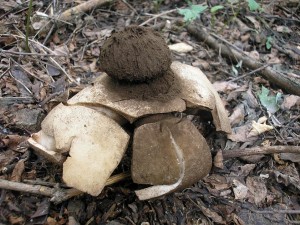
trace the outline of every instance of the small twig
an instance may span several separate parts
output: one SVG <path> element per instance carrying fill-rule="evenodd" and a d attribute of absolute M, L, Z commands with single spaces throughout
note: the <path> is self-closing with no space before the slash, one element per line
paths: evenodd
<path fill-rule="evenodd" d="M 17 65 L 25 72 L 38 80 L 42 82 L 46 82 L 45 81 L 35 75 L 26 69 L 20 64 L 11 57 L 8 58 L 15 63 Z M 4 54 L 6 54 L 5 52 Z"/>
<path fill-rule="evenodd" d="M 2 179 L 0 179 L 0 189 L 4 189 L 16 191 L 26 192 L 34 194 L 38 194 L 50 197 L 55 193 L 55 190 L 52 188 L 47 187 L 39 185 L 34 185 L 26 184 L 18 182 L 10 181 Z"/>
<path fill-rule="evenodd" d="M 21 81 L 14 77 L 11 73 L 12 72 L 9 72 L 10 76 L 18 83 L 22 85 L 27 92 L 31 95 L 33 95 L 32 91 Z"/>
<path fill-rule="evenodd" d="M 40 185 L 49 187 L 53 187 L 57 186 L 57 183 L 49 182 L 38 180 L 32 180 L 24 179 L 23 182 L 28 184 L 35 185 Z M 63 184 L 60 184 L 60 187 L 65 188 L 69 188 L 65 185 Z"/>
<path fill-rule="evenodd" d="M 0 78 L 2 78 L 10 69 L 10 67 L 8 67 L 1 75 L 0 73 Z"/>
<path fill-rule="evenodd" d="M 29 37 L 30 25 L 30 18 L 32 11 L 32 4 L 33 0 L 29 0 L 29 5 L 27 13 L 26 24 L 26 40 L 25 38 L 26 50 L 28 52 L 30 52 L 29 41 L 28 42 Z"/>
<path fill-rule="evenodd" d="M 242 75 L 236 78 L 229 80 L 232 82 L 236 81 L 245 77 L 253 74 L 262 70 L 271 65 L 273 64 L 266 64 L 248 73 Z"/>
<path fill-rule="evenodd" d="M 63 55 L 51 54 L 46 54 L 27 52 L 18 52 L 7 50 L 0 49 L 0 53 L 2 52 L 6 54 L 15 55 L 23 55 L 36 56 L 53 57 L 67 57 L 67 55 Z"/>
<path fill-rule="evenodd" d="M 74 188 L 68 189 L 57 187 L 52 188 L 42 185 L 35 185 L 22 183 L 18 182 L 10 181 L 4 179 L 0 179 L 0 189 L 4 189 L 29 193 L 43 195 L 49 197 L 51 197 L 51 201 L 55 203 L 56 204 L 58 204 L 72 197 L 77 196 L 81 194 L 83 194 L 84 193 Z M 110 177 L 107 181 L 105 185 L 110 185 L 116 183 L 129 177 L 131 175 L 128 173 L 122 173 Z"/>
<path fill-rule="evenodd" d="M 245 156 L 256 155 L 270 154 L 279 153 L 295 153 L 300 154 L 300 146 L 268 146 L 266 147 L 256 147 L 243 149 L 231 150 L 223 151 L 223 158 L 225 159 L 241 157 Z"/>
<path fill-rule="evenodd" d="M 244 51 L 231 43 L 225 39 L 221 37 L 220 37 L 217 35 L 213 33 L 210 34 L 210 35 L 219 40 L 230 46 L 232 48 L 244 55 L 247 56 Z"/>
<path fill-rule="evenodd" d="M 143 26 L 147 24 L 153 20 L 155 20 L 157 18 L 162 16 L 173 12 L 179 10 L 177 9 L 171 9 L 173 10 L 166 11 L 159 14 L 155 15 L 151 18 L 145 21 L 138 26 Z"/>
<path fill-rule="evenodd" d="M 134 13 L 138 15 L 138 13 L 136 9 L 130 4 L 125 0 L 122 0 L 122 2 L 128 6 Z"/>
<path fill-rule="evenodd" d="M 32 103 L 34 102 L 34 98 L 32 97 L 0 97 L 0 106 L 1 104 L 6 105 L 18 103 Z"/>
<path fill-rule="evenodd" d="M 271 214 L 275 213 L 286 214 L 300 214 L 300 210 L 285 209 L 281 210 L 276 209 L 272 210 L 257 210 L 247 207 L 246 207 L 243 205 L 241 205 L 241 207 L 255 213 L 262 214 Z"/>

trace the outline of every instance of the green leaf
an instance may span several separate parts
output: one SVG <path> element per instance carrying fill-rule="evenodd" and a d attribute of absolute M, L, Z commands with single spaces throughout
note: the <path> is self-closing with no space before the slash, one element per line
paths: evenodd
<path fill-rule="evenodd" d="M 220 5 L 215 5 L 217 6 L 213 6 L 210 10 L 211 13 L 215 13 L 220 10 L 224 8 L 224 6 Z"/>
<path fill-rule="evenodd" d="M 268 89 L 263 86 L 262 85 L 262 89 L 258 96 L 259 96 L 260 101 L 263 106 L 272 114 L 278 111 L 279 109 L 278 101 L 281 97 L 281 93 L 277 93 L 277 95 L 276 96 L 272 95 L 274 96 L 269 95 L 269 89 Z"/>
<path fill-rule="evenodd" d="M 184 17 L 184 21 L 189 22 L 194 20 L 198 18 L 200 14 L 204 12 L 207 8 L 207 6 L 205 5 L 190 5 L 190 7 L 185 9 L 180 9 L 178 10 L 179 14 L 183 15 Z"/>
<path fill-rule="evenodd" d="M 273 38 L 269 36 L 270 37 L 267 37 L 266 43 L 266 47 L 268 50 L 271 49 L 272 45 Z"/>
<path fill-rule="evenodd" d="M 247 0 L 248 2 L 248 4 L 250 11 L 255 11 L 259 9 L 260 9 L 260 5 L 254 0 Z"/>

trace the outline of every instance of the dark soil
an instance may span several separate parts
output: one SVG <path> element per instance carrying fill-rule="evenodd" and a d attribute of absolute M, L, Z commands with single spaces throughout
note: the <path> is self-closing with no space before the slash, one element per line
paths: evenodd
<path fill-rule="evenodd" d="M 56 15 L 85 1 L 33 1 L 31 28 L 29 32 L 30 54 L 25 49 L 26 20 L 28 1 L 5 0 L 0 3 L 0 181 L 13 181 L 37 188 L 41 185 L 55 190 L 59 187 L 68 190 L 62 180 L 62 168 L 38 156 L 26 143 L 29 136 L 40 129 L 41 119 L 50 112 L 53 106 L 66 101 L 103 74 L 103 69 L 110 74 L 117 74 L 120 79 L 132 81 L 141 74 L 146 75 L 135 82 L 134 87 L 139 95 L 134 95 L 128 83 L 108 77 L 107 82 L 116 93 L 116 99 L 122 99 L 122 95 L 142 99 L 163 96 L 167 99 L 173 97 L 164 93 L 177 93 L 171 74 L 153 80 L 153 76 L 160 76 L 159 71 L 166 71 L 170 64 L 170 53 L 166 51 L 159 62 L 150 60 L 153 56 L 147 39 L 163 43 L 156 48 L 166 48 L 165 43 L 160 36 L 144 28 L 140 32 L 125 36 L 132 42 L 132 46 L 122 46 L 124 39 L 117 37 L 118 42 L 108 39 L 115 47 L 104 51 L 105 41 L 116 30 L 122 30 L 129 25 L 143 25 L 159 32 L 167 44 L 185 43 L 193 48 L 189 52 L 172 51 L 172 59 L 200 68 L 216 88 L 228 112 L 234 133 L 228 137 L 206 128 L 212 126 L 201 113 L 190 117 L 199 130 L 205 128 L 203 133 L 214 157 L 214 165 L 208 176 L 182 191 L 169 194 L 160 198 L 147 201 L 139 201 L 134 191 L 143 188 L 134 183 L 130 178 L 106 187 L 98 197 L 83 194 L 54 205 L 49 196 L 29 193 L 25 190 L 14 191 L 10 188 L 0 188 L 0 224 L 37 224 L 62 225 L 66 224 L 107 225 L 134 224 L 153 225 L 166 224 L 171 225 L 226 224 L 275 225 L 300 223 L 300 154 L 291 153 L 269 154 L 230 158 L 222 157 L 230 151 L 246 151 L 245 148 L 258 148 L 271 146 L 300 147 L 300 97 L 284 91 L 276 84 L 262 77 L 260 71 L 254 72 L 241 61 L 237 64 L 234 59 L 223 58 L 220 49 L 214 49 L 199 41 L 186 29 L 184 18 L 176 9 L 190 9 L 185 12 L 187 17 L 193 16 L 198 7 L 190 8 L 186 1 L 172 0 L 116 0 L 79 15 L 61 26 L 57 26 Z M 255 0 L 264 10 L 250 10 L 248 3 L 255 1 L 199 1 L 191 4 L 207 4 L 208 8 L 191 23 L 219 37 L 218 42 L 237 48 L 245 54 L 295 80 L 300 80 L 299 47 L 300 33 L 299 0 L 273 1 Z M 113 174 L 130 172 L 132 152 L 128 151 Z M 268 119 L 259 127 L 272 126 L 272 129 L 248 138 L 254 124 L 264 116 Z M 276 103 L 278 111 L 270 113 L 266 105 L 261 102 Z M 156 66 L 164 62 L 165 66 L 154 71 L 147 71 L 147 65 Z M 135 52 L 133 44 L 136 40 L 143 48 L 143 52 Z M 37 11 L 46 13 L 50 18 L 36 16 Z M 128 56 L 119 54 L 128 48 L 132 54 Z M 116 71 L 109 71 L 110 65 L 104 66 L 106 59 Z M 212 13 L 215 5 L 225 7 Z M 122 59 L 124 67 L 113 64 Z M 269 92 L 262 96 L 262 87 Z M 45 21 L 49 28 L 44 30 Z M 155 89 L 152 84 L 159 85 Z"/>
<path fill-rule="evenodd" d="M 150 80 L 156 78 L 165 74 L 171 64 L 171 53 L 166 43 L 159 33 L 154 31 L 153 30 L 138 26 L 130 26 L 121 31 L 113 34 L 111 37 L 106 40 L 101 49 L 100 58 L 100 65 L 103 71 L 104 71 L 110 76 L 120 80 L 139 82 Z"/>

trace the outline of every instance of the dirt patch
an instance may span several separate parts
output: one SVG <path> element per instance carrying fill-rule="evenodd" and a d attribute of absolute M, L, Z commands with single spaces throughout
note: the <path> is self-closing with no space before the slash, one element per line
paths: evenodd
<path fill-rule="evenodd" d="M 171 54 L 169 49 L 163 38 L 161 37 L 159 33 L 147 28 L 136 26 L 129 26 L 122 31 L 115 33 L 109 38 L 106 40 L 101 49 L 100 60 L 101 69 L 105 71 L 110 76 L 120 80 L 142 82 L 161 76 L 169 70 L 171 63 Z"/>

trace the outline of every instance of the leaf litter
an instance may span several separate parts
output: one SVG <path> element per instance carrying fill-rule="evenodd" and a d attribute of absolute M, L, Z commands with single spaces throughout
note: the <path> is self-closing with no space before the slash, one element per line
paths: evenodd
<path fill-rule="evenodd" d="M 47 115 L 57 102 L 64 102 L 79 91 L 92 83 L 94 79 L 102 74 L 97 61 L 102 43 L 112 32 L 130 24 L 140 24 L 158 13 L 153 1 L 143 1 L 142 3 L 118 1 L 108 6 L 102 6 L 70 22 L 77 26 L 66 25 L 50 31 L 43 30 L 43 24 L 38 24 L 30 35 L 30 47 L 32 55 L 24 53 L 24 39 L 20 32 L 25 34 L 24 20 L 27 5 L 6 1 L 0 7 L 1 17 L 0 54 L 0 151 L 1 179 L 24 182 L 29 179 L 37 185 L 46 185 L 52 187 L 62 184 L 60 168 L 33 154 L 27 157 L 24 153 L 32 151 L 23 143 L 33 130 L 38 131 L 41 121 L 36 114 L 31 114 L 38 126 L 28 129 L 28 119 L 22 116 L 16 117 L 14 113 L 25 109 L 24 115 L 31 111 L 38 110 Z M 158 199 L 144 202 L 138 201 L 133 192 L 133 184 L 129 179 L 108 187 L 97 197 L 84 195 L 57 205 L 50 203 L 48 197 L 30 194 L 25 194 L 1 189 L 0 222 L 12 224 L 29 224 L 30 220 L 40 224 L 65 224 L 69 223 L 96 224 L 102 223 L 115 224 L 139 224 L 147 222 L 151 224 L 194 224 L 200 221 L 204 223 L 211 221 L 222 224 L 232 222 L 236 224 L 281 224 L 300 220 L 293 214 L 275 212 L 284 209 L 296 212 L 300 207 L 297 198 L 299 194 L 299 154 L 291 153 L 280 153 L 279 158 L 283 164 L 270 155 L 248 158 L 232 158 L 225 160 L 218 156 L 222 166 L 213 168 L 209 176 L 181 193 L 174 193 Z M 204 44 L 196 41 L 186 30 L 183 25 L 183 18 L 174 11 L 172 13 L 159 16 L 147 24 L 162 32 L 168 44 L 185 43 L 193 47 L 193 50 L 179 53 L 173 52 L 173 59 L 200 67 L 214 84 L 227 108 L 234 132 L 227 138 L 219 134 L 207 135 L 213 153 L 254 147 L 259 146 L 287 145 L 300 146 L 300 137 L 299 96 L 288 93 L 256 73 L 231 81 L 252 71 L 243 65 L 236 68 L 237 63 L 227 60 Z M 273 63 L 272 67 L 287 74 L 294 74 L 294 79 L 299 79 L 300 69 L 296 61 L 299 56 L 296 43 L 299 42 L 299 18 L 296 13 L 290 14 L 282 6 L 272 5 L 268 6 L 258 1 L 245 1 L 245 9 L 257 11 L 253 14 L 249 11 L 236 17 L 223 13 L 225 9 L 234 14 L 238 12 L 238 5 L 233 1 L 229 1 L 213 15 L 208 11 L 177 2 L 175 7 L 191 10 L 187 12 L 186 19 L 205 26 L 242 50 L 247 54 L 263 63 Z M 158 9 L 160 13 L 174 8 L 172 1 L 163 1 Z M 130 168 L 130 157 L 126 155 L 117 171 L 121 172 Z M 44 13 L 49 14 L 48 6 L 38 2 L 34 9 L 42 8 Z M 292 0 L 282 3 L 291 10 L 298 10 Z M 235 68 L 237 77 L 233 77 L 232 68 Z M 66 3 L 67 8 L 71 8 L 71 4 Z M 260 12 L 260 8 L 265 9 L 265 13 Z M 213 24 L 213 16 L 218 18 Z M 73 212 L 80 212 L 76 217 Z"/>

